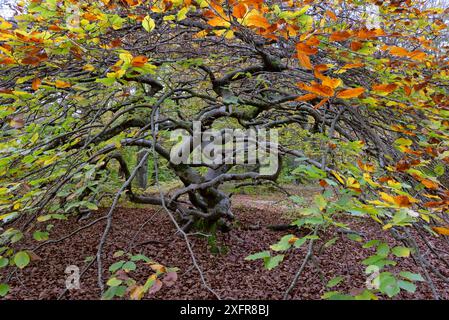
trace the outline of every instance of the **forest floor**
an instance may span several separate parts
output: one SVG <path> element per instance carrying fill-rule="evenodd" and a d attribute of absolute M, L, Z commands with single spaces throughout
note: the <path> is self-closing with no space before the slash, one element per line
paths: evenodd
<path fill-rule="evenodd" d="M 305 245 L 300 248 L 286 254 L 284 261 L 276 268 L 270 271 L 264 269 L 261 261 L 245 261 L 244 257 L 267 249 L 290 231 L 271 231 L 265 227 L 269 225 L 290 223 L 295 212 L 286 202 L 280 202 L 280 194 L 262 195 L 247 195 L 239 194 L 233 196 L 233 211 L 236 216 L 234 227 L 229 233 L 218 233 L 216 243 L 223 253 L 213 254 L 207 240 L 203 237 L 191 236 L 190 240 L 195 256 L 208 284 L 223 299 L 281 299 L 304 258 L 307 249 Z M 171 287 L 164 287 L 158 292 L 143 299 L 214 299 L 213 295 L 202 285 L 198 271 L 194 268 L 184 239 L 175 233 L 176 229 L 163 211 L 153 207 L 139 208 L 122 208 L 116 210 L 111 231 L 104 248 L 104 279 L 111 277 L 107 267 L 121 259 L 112 257 L 115 251 L 122 250 L 145 255 L 165 266 L 179 268 L 177 282 Z M 44 246 L 36 252 L 33 261 L 24 269 L 15 273 L 10 282 L 11 290 L 5 299 L 56 299 L 64 292 L 63 299 L 98 299 L 100 295 L 97 283 L 97 269 L 94 263 L 82 277 L 79 290 L 65 291 L 66 276 L 64 272 L 67 266 L 76 265 L 82 270 L 87 265 L 86 258 L 95 256 L 98 244 L 106 222 L 102 221 L 61 242 Z M 359 242 L 349 239 L 346 235 L 330 229 L 320 235 L 320 240 L 316 242 L 317 248 L 330 239 L 338 236 L 338 240 L 333 246 L 324 249 L 317 259 L 316 264 L 308 264 L 301 275 L 296 287 L 292 290 L 290 299 L 319 299 L 327 291 L 338 290 L 344 293 L 356 293 L 365 286 L 366 276 L 361 261 L 374 253 L 374 249 L 361 249 L 364 242 L 373 239 L 385 239 L 386 234 L 377 223 L 368 218 L 343 217 L 339 220 L 348 223 L 352 229 L 362 234 L 363 241 Z M 102 209 L 89 219 L 78 223 L 73 220 L 57 221 L 50 237 L 56 240 L 107 213 L 107 209 Z M 432 299 L 431 288 L 425 283 L 417 283 L 418 289 L 415 295 L 401 292 L 398 299 Z M 423 272 L 415 264 L 412 258 L 405 258 L 398 264 L 401 271 Z M 432 277 L 442 299 L 449 299 L 449 285 L 434 277 Z M 148 266 L 138 268 L 132 275 L 134 279 L 145 282 L 149 275 Z M 431 244 L 447 252 L 449 248 L 447 239 L 433 239 Z M 341 275 L 345 280 L 333 289 L 326 288 L 327 281 Z M 449 268 L 443 268 L 444 275 L 449 277 Z M 302 190 L 308 194 L 314 190 Z M 303 237 L 299 229 L 296 234 Z M 389 243 L 394 243 L 394 239 L 388 239 Z M 3 273 L 9 270 L 4 268 Z"/>

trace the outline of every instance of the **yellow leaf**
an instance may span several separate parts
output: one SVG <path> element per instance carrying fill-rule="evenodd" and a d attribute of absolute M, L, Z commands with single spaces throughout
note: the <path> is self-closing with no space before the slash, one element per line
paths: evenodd
<path fill-rule="evenodd" d="M 342 85 L 342 81 L 340 78 L 336 78 L 324 77 L 322 81 L 322 84 L 331 88 L 334 89 Z"/>
<path fill-rule="evenodd" d="M 331 172 L 334 176 L 340 183 L 344 185 L 345 183 L 343 179 L 338 172 L 337 172 L 333 170 Z"/>
<path fill-rule="evenodd" d="M 95 67 L 94 66 L 90 64 L 86 64 L 83 68 L 83 70 L 88 71 L 94 71 L 95 69 Z"/>
<path fill-rule="evenodd" d="M 71 84 L 63 81 L 61 80 L 56 80 L 55 85 L 56 88 L 67 88 L 71 87 Z"/>
<path fill-rule="evenodd" d="M 129 295 L 132 300 L 140 300 L 143 298 L 144 294 L 144 286 L 135 286 L 130 289 L 130 293 Z"/>
<path fill-rule="evenodd" d="M 360 185 L 354 178 L 350 177 L 347 180 L 346 185 L 348 188 L 353 189 L 360 189 Z"/>
<path fill-rule="evenodd" d="M 154 30 L 155 28 L 155 21 L 148 15 L 143 19 L 142 24 L 143 28 L 148 32 L 150 32 Z"/>

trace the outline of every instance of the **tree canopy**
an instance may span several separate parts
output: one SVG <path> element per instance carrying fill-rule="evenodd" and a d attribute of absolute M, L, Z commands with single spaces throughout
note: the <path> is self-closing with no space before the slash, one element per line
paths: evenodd
<path fill-rule="evenodd" d="M 401 290 L 413 291 L 415 280 L 426 280 L 432 285 L 428 272 L 448 280 L 419 250 L 415 242 L 449 235 L 449 138 L 449 65 L 447 27 L 448 8 L 430 7 L 421 1 L 333 0 L 320 1 L 218 0 L 100 0 L 31 0 L 19 2 L 14 20 L 0 19 L 0 147 L 0 219 L 5 223 L 0 250 L 0 267 L 26 268 L 33 248 L 21 248 L 20 243 L 32 224 L 44 228 L 54 220 L 68 218 L 86 209 L 95 211 L 101 198 L 109 195 L 113 199 L 102 241 L 107 237 L 114 210 L 121 195 L 134 202 L 162 206 L 188 242 L 188 231 L 199 226 L 226 226 L 233 218 L 230 195 L 220 187 L 225 182 L 259 185 L 276 184 L 287 159 L 297 159 L 292 175 L 299 175 L 303 181 L 321 186 L 323 191 L 293 224 L 311 231 L 305 238 L 287 235 L 263 252 L 249 256 L 248 260 L 264 259 L 265 267 L 272 269 L 282 262 L 282 252 L 304 245 L 312 248 L 322 229 L 331 226 L 346 227 L 334 217 L 341 213 L 374 220 L 405 245 L 393 247 L 374 239 L 364 246 L 377 248 L 376 253 L 363 262 L 369 273 L 378 268 L 380 288 L 368 288 L 358 298 L 394 297 Z M 195 122 L 199 122 L 202 129 L 278 129 L 280 170 L 265 175 L 257 165 L 174 163 L 169 155 L 174 143 L 169 134 L 179 129 L 192 134 Z M 137 170 L 148 158 L 152 162 L 155 183 L 159 188 L 161 175 L 168 174 L 180 181 L 178 189 L 168 193 L 161 190 L 150 194 L 132 184 Z M 412 255 L 425 274 L 396 273 L 384 269 L 395 264 L 391 257 L 401 258 Z M 36 248 L 52 241 L 51 230 L 33 232 Z M 138 149 L 147 150 L 141 163 L 130 163 L 125 154 Z M 131 298 L 139 298 L 156 283 L 154 278 L 147 285 L 131 291 Z M 104 287 L 101 271 L 102 242 L 96 257 L 99 271 L 99 286 Z M 330 292 L 326 298 L 350 297 L 349 293 Z M 113 178 L 121 181 L 117 188 L 110 187 Z M 309 248 L 305 263 L 315 253 Z M 8 288 L 6 276 L 0 292 Z"/>

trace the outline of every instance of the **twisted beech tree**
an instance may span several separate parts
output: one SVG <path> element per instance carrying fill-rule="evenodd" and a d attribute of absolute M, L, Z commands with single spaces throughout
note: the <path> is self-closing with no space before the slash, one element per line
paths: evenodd
<path fill-rule="evenodd" d="M 437 298 L 431 276 L 449 280 L 435 265 L 431 265 L 418 249 L 415 239 L 449 235 L 448 220 L 449 107 L 448 92 L 449 69 L 445 17 L 449 10 L 441 8 L 424 9 L 420 1 L 369 1 L 341 0 L 331 1 L 197 0 L 119 1 L 33 0 L 21 2 L 14 20 L 0 19 L 0 99 L 1 103 L 0 218 L 4 221 L 0 265 L 23 268 L 28 264 L 30 251 L 20 250 L 20 239 L 32 223 L 63 219 L 84 209 L 96 210 L 96 202 L 106 194 L 113 171 L 120 170 L 123 183 L 107 216 L 109 222 L 101 240 L 106 240 L 115 205 L 123 193 L 133 202 L 163 206 L 188 241 L 187 231 L 200 220 L 210 225 L 232 218 L 230 196 L 219 187 L 227 181 L 258 185 L 265 183 L 276 184 L 279 172 L 262 174 L 258 166 L 226 164 L 178 164 L 171 161 L 170 132 L 180 129 L 192 134 L 195 120 L 201 124 L 201 129 L 278 129 L 280 133 L 279 162 L 286 156 L 298 157 L 301 173 L 326 189 L 295 224 L 312 231 L 308 237 L 300 239 L 288 234 L 272 250 L 281 252 L 308 242 L 309 248 L 304 265 L 316 254 L 313 244 L 327 225 L 342 226 L 332 218 L 347 213 L 373 219 L 407 245 L 392 250 L 397 257 L 413 255 Z M 132 180 L 145 159 L 154 160 L 156 183 L 161 170 L 170 170 L 183 186 L 171 193 L 148 194 L 132 188 Z M 413 291 L 412 281 L 421 279 L 420 275 L 403 273 L 401 281 L 396 274 L 385 272 L 380 275 L 380 288 L 365 291 L 362 297 L 373 298 L 378 293 L 394 296 L 401 289 Z M 366 246 L 378 246 L 378 253 L 365 263 L 370 268 L 390 265 L 388 244 L 373 242 Z M 316 139 L 321 151 L 320 156 L 308 156 L 297 136 L 298 131 L 307 133 L 304 139 Z M 131 168 L 123 153 L 137 148 L 147 150 L 135 168 Z M 263 252 L 248 259 L 263 258 L 270 269 L 281 262 L 283 256 Z M 48 232 L 39 232 L 35 239 L 42 242 L 34 250 L 56 239 L 48 240 Z M 100 242 L 97 258 L 99 270 L 103 251 Z M 432 250 L 442 263 L 449 263 L 438 251 Z M 294 277 L 290 290 L 297 282 L 303 265 Z M 103 285 L 99 271 L 99 286 Z"/>

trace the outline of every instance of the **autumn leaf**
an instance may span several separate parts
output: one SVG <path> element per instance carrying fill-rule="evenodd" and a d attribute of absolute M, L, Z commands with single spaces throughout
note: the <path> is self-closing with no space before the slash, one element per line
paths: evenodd
<path fill-rule="evenodd" d="M 338 42 L 347 40 L 348 39 L 351 37 L 351 33 L 350 33 L 347 31 L 334 31 L 329 38 L 330 41 L 338 41 Z"/>
<path fill-rule="evenodd" d="M 7 57 L 3 57 L 5 58 L 0 58 L 0 64 L 7 65 L 15 64 L 16 63 L 14 59 Z"/>
<path fill-rule="evenodd" d="M 230 22 L 226 20 L 219 16 L 215 16 L 215 17 L 209 20 L 208 21 L 207 23 L 213 27 L 226 27 L 226 28 L 230 27 Z"/>
<path fill-rule="evenodd" d="M 163 283 L 158 279 L 156 280 L 155 281 L 151 287 L 148 292 L 149 295 L 152 295 L 158 292 L 162 287 Z"/>
<path fill-rule="evenodd" d="M 240 19 L 244 18 L 244 17 L 247 12 L 247 8 L 245 4 L 244 3 L 240 3 L 235 6 L 234 5 L 233 12 L 233 16 L 236 18 Z"/>
<path fill-rule="evenodd" d="M 34 91 L 38 90 L 39 86 L 40 88 L 41 83 L 41 79 L 37 78 L 35 78 L 32 82 L 32 88 Z"/>
<path fill-rule="evenodd" d="M 313 55 L 317 53 L 318 51 L 319 50 L 315 47 L 312 47 L 306 44 L 302 43 L 298 43 L 296 46 L 296 51 L 297 49 L 298 54 Z"/>
<path fill-rule="evenodd" d="M 310 84 L 312 85 L 307 85 L 303 83 L 298 83 L 298 87 L 303 90 L 313 93 L 319 96 L 326 97 L 330 97 L 334 95 L 334 91 L 332 88 L 315 83 Z"/>
<path fill-rule="evenodd" d="M 337 87 L 341 86 L 343 82 L 342 81 L 340 78 L 337 78 L 323 77 L 322 81 L 322 85 L 329 87 L 333 89 L 336 89 Z"/>
<path fill-rule="evenodd" d="M 251 26 L 266 29 L 270 27 L 271 25 L 265 17 L 257 10 L 253 9 L 247 15 L 245 19 L 245 23 L 243 23 L 247 26 Z"/>
<path fill-rule="evenodd" d="M 154 30 L 155 28 L 155 21 L 148 15 L 146 16 L 145 16 L 142 22 L 142 25 L 144 29 L 148 32 L 150 32 Z"/>
<path fill-rule="evenodd" d="M 337 21 L 337 17 L 334 12 L 330 11 L 331 10 L 326 10 L 326 15 L 333 21 Z"/>
<path fill-rule="evenodd" d="M 297 56 L 299 62 L 301 66 L 308 70 L 312 70 L 313 68 L 311 61 L 308 55 L 302 53 L 298 53 Z"/>
<path fill-rule="evenodd" d="M 398 86 L 399 85 L 393 84 L 378 84 L 372 86 L 372 90 L 385 93 L 390 93 L 396 90 Z"/>
<path fill-rule="evenodd" d="M 23 118 L 19 117 L 15 117 L 11 119 L 8 124 L 13 128 L 18 129 L 23 128 L 25 124 L 25 122 Z"/>
<path fill-rule="evenodd" d="M 71 84 L 63 81 L 61 80 L 56 80 L 55 85 L 56 88 L 67 88 L 71 87 Z"/>
<path fill-rule="evenodd" d="M 362 87 L 358 87 L 360 88 L 356 88 L 344 90 L 337 93 L 337 98 L 346 99 L 354 98 L 359 96 L 364 93 L 365 89 Z"/>
<path fill-rule="evenodd" d="M 308 94 L 306 94 L 295 99 L 298 101 L 309 101 L 317 98 L 317 95 L 310 93 Z"/>
<path fill-rule="evenodd" d="M 323 99 L 319 102 L 319 103 L 312 107 L 315 109 L 318 109 L 322 107 L 325 103 L 329 101 L 329 98 L 325 98 Z"/>
<path fill-rule="evenodd" d="M 435 182 L 431 180 L 427 179 L 423 179 L 421 182 L 426 188 L 434 190 L 438 189 L 439 186 L 438 183 Z"/>
<path fill-rule="evenodd" d="M 136 285 L 130 288 L 130 290 L 129 295 L 132 301 L 133 300 L 141 300 L 143 297 L 145 292 L 144 290 L 144 286 L 138 286 Z"/>
<path fill-rule="evenodd" d="M 356 191 L 360 191 L 360 183 L 358 181 L 351 177 L 349 177 L 346 182 L 346 186 L 351 189 Z"/>
<path fill-rule="evenodd" d="M 134 67 L 142 67 L 148 62 L 148 58 L 144 56 L 137 56 L 132 59 L 131 65 Z"/>
<path fill-rule="evenodd" d="M 449 228 L 447 227 L 432 227 L 433 230 L 437 233 L 443 235 L 449 236 Z"/>
<path fill-rule="evenodd" d="M 176 272 L 168 272 L 164 277 L 162 280 L 164 284 L 168 286 L 169 287 L 174 285 L 178 278 L 178 276 Z"/>
<path fill-rule="evenodd" d="M 409 53 L 410 52 L 405 49 L 401 47 L 393 46 L 389 48 L 389 50 L 390 54 L 401 57 L 405 57 L 408 56 Z"/>

